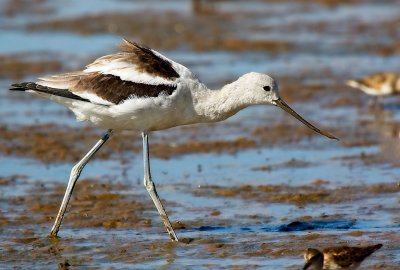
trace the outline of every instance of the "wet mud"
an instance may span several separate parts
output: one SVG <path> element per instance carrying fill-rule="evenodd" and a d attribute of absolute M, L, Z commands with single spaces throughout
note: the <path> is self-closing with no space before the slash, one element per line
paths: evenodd
<path fill-rule="evenodd" d="M 76 32 L 82 35 L 89 35 L 112 32 L 118 35 L 135 36 L 145 44 L 152 47 L 157 47 L 161 49 L 173 49 L 179 46 L 189 46 L 192 50 L 197 51 L 223 50 L 226 51 L 268 51 L 277 53 L 290 50 L 293 46 L 290 42 L 269 40 L 247 40 L 239 37 L 235 37 L 229 29 L 237 28 L 237 19 L 235 14 L 209 14 L 212 16 L 198 17 L 194 17 L 182 14 L 178 12 L 159 13 L 151 12 L 144 14 L 141 11 L 135 14 L 119 13 L 113 13 L 79 17 L 77 18 L 48 21 L 44 23 L 34 23 L 27 26 L 28 31 L 50 30 L 53 31 L 67 31 Z M 152 29 L 158 29 L 160 34 L 156 35 L 152 35 Z M 196 31 L 199 29 L 208 29 L 208 32 Z"/>
<path fill-rule="evenodd" d="M 342 186 L 338 188 L 332 189 L 327 188 L 319 184 L 322 180 L 318 180 L 315 185 L 301 186 L 277 185 L 270 185 L 256 186 L 244 185 L 230 188 L 215 186 L 202 186 L 201 189 L 194 191 L 194 196 L 205 196 L 210 195 L 224 197 L 239 197 L 243 199 L 254 200 L 266 203 L 279 203 L 294 204 L 300 206 L 304 206 L 308 204 L 322 203 L 327 204 L 334 204 L 349 201 L 355 201 L 372 197 L 376 198 L 378 194 L 394 193 L 395 194 L 400 192 L 400 187 L 398 183 L 384 183 L 368 186 Z"/>
<path fill-rule="evenodd" d="M 0 55 L 0 60 L 2 64 L 0 67 L 0 79 L 6 79 L 4 78 L 15 80 L 21 79 L 27 76 L 31 76 L 46 73 L 55 73 L 59 72 L 62 68 L 62 63 L 57 60 L 45 59 L 41 60 L 32 60 L 30 61 L 26 59 L 33 57 L 26 55 Z M 34 57 L 37 58 L 37 56 Z"/>
<path fill-rule="evenodd" d="M 284 220 L 279 224 L 271 225 L 262 215 L 249 217 L 254 225 L 247 227 L 243 224 L 238 224 L 238 218 L 220 218 L 224 211 L 213 211 L 200 220 L 184 220 L 174 222 L 174 229 L 179 234 L 186 235 L 197 231 L 201 234 L 194 237 L 182 237 L 179 243 L 173 243 L 169 241 L 157 213 L 147 197 L 126 192 L 133 186 L 115 183 L 109 179 L 82 179 L 77 186 L 66 215 L 59 238 L 47 237 L 48 230 L 52 224 L 64 191 L 64 185 L 36 182 L 34 187 L 29 188 L 24 196 L 8 196 L 2 199 L 0 203 L 7 205 L 2 211 L 0 226 L 4 234 L 19 228 L 17 234 L 3 235 L 1 258 L 9 263 L 17 263 L 21 266 L 42 264 L 63 269 L 101 263 L 107 261 L 125 265 L 155 263 L 159 260 L 166 260 L 169 266 L 179 265 L 180 255 L 188 252 L 191 257 L 196 257 L 202 262 L 210 258 L 236 261 L 245 260 L 257 267 L 257 261 L 267 258 L 298 258 L 311 241 L 315 247 L 324 246 L 327 242 L 339 244 L 348 244 L 348 240 L 357 241 L 360 245 L 375 242 L 384 242 L 387 249 L 395 249 L 396 245 L 390 233 L 364 231 L 357 229 L 358 220 L 344 216 L 324 215 L 316 217 L 304 216 L 295 221 Z M 338 197 L 335 201 L 314 195 L 313 189 L 321 189 L 318 184 L 308 187 L 300 187 L 296 189 L 290 186 L 237 187 L 230 191 L 219 187 L 202 187 L 194 196 L 229 197 L 239 196 L 246 200 L 260 200 L 264 203 L 286 203 L 298 206 L 306 204 L 339 204 L 344 201 L 364 199 L 374 195 L 379 197 L 398 192 L 399 185 L 383 184 L 340 188 L 340 192 L 335 190 L 324 191 Z M 26 179 L 26 177 L 16 176 L 1 178 L 2 187 L 13 186 L 14 182 Z M 382 269 L 395 269 L 396 265 L 388 263 L 374 263 L 370 267 Z M 286 194 L 293 199 L 277 198 L 273 193 Z M 378 254 L 380 260 L 390 260 L 390 255 Z M 303 196 L 306 201 L 299 203 L 298 196 Z M 341 199 L 339 194 L 352 194 L 359 198 L 343 195 Z M 233 229 L 238 226 L 239 232 L 228 233 Z M 205 262 L 200 264 L 204 267 L 213 266 Z M 91 241 L 91 246 L 79 244 Z M 246 269 L 238 265 L 235 269 Z M 169 201 L 165 201 L 166 205 L 172 206 Z M 103 241 L 108 238 L 106 247 Z M 150 235 L 151 241 L 145 240 Z M 227 236 L 222 238 L 219 233 Z M 339 233 L 329 233 L 333 230 Z M 387 207 L 382 205 L 374 207 Z"/>

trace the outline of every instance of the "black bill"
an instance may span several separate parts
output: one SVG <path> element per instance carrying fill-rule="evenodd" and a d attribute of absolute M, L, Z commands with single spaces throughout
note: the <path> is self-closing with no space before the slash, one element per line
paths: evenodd
<path fill-rule="evenodd" d="M 313 125 L 307 121 L 286 104 L 283 100 L 279 98 L 279 99 L 272 101 L 274 102 L 273 104 L 281 108 L 303 123 L 308 127 L 314 131 L 331 139 L 340 140 L 327 132 L 321 130 Z"/>

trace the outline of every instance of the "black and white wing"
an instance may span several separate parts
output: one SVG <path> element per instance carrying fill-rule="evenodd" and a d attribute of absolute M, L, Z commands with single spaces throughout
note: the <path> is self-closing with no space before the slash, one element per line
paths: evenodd
<path fill-rule="evenodd" d="M 104 105 L 113 105 L 122 103 L 131 98 L 137 98 L 156 97 L 162 95 L 172 95 L 178 86 L 180 79 L 189 76 L 195 78 L 187 68 L 165 57 L 159 53 L 151 49 L 133 42 L 124 39 L 119 52 L 98 58 L 83 71 L 67 73 L 39 78 L 39 81 L 33 82 L 13 84 L 11 90 L 27 90 L 83 101 Z"/>

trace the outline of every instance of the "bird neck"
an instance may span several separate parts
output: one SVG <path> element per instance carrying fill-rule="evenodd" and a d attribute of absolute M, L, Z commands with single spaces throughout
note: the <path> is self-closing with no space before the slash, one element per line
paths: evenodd
<path fill-rule="evenodd" d="M 234 81 L 233 83 L 226 85 L 218 90 L 211 90 L 203 86 L 200 90 L 195 93 L 193 97 L 195 101 L 195 110 L 197 114 L 201 117 L 203 122 L 216 122 L 224 120 L 235 114 L 241 110 L 245 108 L 251 104 L 247 97 L 240 93 L 241 92 L 237 85 Z"/>

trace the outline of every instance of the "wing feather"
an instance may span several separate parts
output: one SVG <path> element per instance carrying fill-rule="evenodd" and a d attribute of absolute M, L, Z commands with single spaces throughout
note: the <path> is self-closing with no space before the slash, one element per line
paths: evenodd
<path fill-rule="evenodd" d="M 88 73 L 97 72 L 117 76 L 124 80 L 138 83 L 151 84 L 175 84 L 180 75 L 173 67 L 173 61 L 150 49 L 137 43 L 130 41 L 124 39 L 123 43 L 120 46 L 121 51 L 117 53 L 104 56 L 97 59 L 91 64 L 88 65 L 84 71 Z"/>
<path fill-rule="evenodd" d="M 181 77 L 194 77 L 190 71 L 185 67 L 165 57 L 159 53 L 149 48 L 134 42 L 130 41 L 124 39 L 120 47 L 120 52 L 104 56 L 97 59 L 86 67 L 83 71 L 72 72 L 42 77 L 34 84 L 30 83 L 30 90 L 42 92 L 49 94 L 105 105 L 119 104 L 130 98 L 157 97 L 164 94 L 171 95 L 178 87 Z"/>

